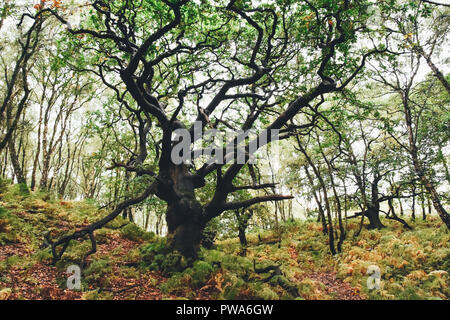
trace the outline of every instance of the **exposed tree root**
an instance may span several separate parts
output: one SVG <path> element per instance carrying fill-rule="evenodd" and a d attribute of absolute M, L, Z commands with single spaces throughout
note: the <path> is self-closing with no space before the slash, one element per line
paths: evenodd
<path fill-rule="evenodd" d="M 279 265 L 273 265 L 263 268 L 256 268 L 256 262 L 254 259 L 254 272 L 259 274 L 266 273 L 271 272 L 269 271 L 274 271 L 269 277 L 263 280 L 263 282 L 267 282 L 268 281 L 273 277 L 277 275 L 282 275 L 281 269 L 280 268 L 281 264 Z"/>
<path fill-rule="evenodd" d="M 254 259 L 254 272 L 259 274 L 271 272 L 271 273 L 267 278 L 260 280 L 263 282 L 269 282 L 269 281 L 274 284 L 278 284 L 290 294 L 295 297 L 299 296 L 298 288 L 294 285 L 291 284 L 284 276 L 280 268 L 281 264 L 277 265 L 273 265 L 263 268 L 256 268 L 256 263 Z"/>
<path fill-rule="evenodd" d="M 386 218 L 388 219 L 397 221 L 401 223 L 406 228 L 410 230 L 413 230 L 413 227 L 412 227 L 403 219 L 399 217 L 393 211 L 392 213 L 392 217 L 389 213 L 392 211 L 388 211 L 390 212 L 386 213 Z"/>

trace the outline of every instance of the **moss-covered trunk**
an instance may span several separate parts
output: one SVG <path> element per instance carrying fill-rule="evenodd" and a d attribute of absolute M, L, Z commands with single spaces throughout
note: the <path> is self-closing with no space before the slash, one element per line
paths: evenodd
<path fill-rule="evenodd" d="M 167 237 L 170 250 L 176 250 L 187 257 L 195 257 L 200 245 L 204 228 L 204 225 L 201 218 L 201 211 L 198 204 L 185 199 L 175 203 L 169 204 L 166 214 L 166 220 L 168 228 L 168 233 Z"/>
<path fill-rule="evenodd" d="M 195 196 L 195 188 L 198 187 L 198 181 L 196 181 L 196 177 L 189 173 L 184 165 L 171 167 L 170 174 L 173 188 L 175 194 L 168 203 L 166 215 L 166 219 L 168 230 L 168 245 L 171 250 L 176 250 L 187 257 L 195 257 L 200 245 L 206 222 L 203 217 L 203 209 L 201 205 L 197 200 Z"/>
<path fill-rule="evenodd" d="M 385 227 L 382 223 L 380 219 L 379 212 L 379 206 L 372 206 L 374 207 L 370 207 L 365 213 L 365 214 L 369 220 L 369 223 L 368 228 L 371 229 L 380 229 Z"/>

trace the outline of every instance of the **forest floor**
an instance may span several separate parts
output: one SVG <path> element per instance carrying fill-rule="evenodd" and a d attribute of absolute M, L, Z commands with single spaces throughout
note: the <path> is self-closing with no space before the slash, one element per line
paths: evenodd
<path fill-rule="evenodd" d="M 337 299 L 341 300 L 380 299 L 449 299 L 450 234 L 437 217 L 428 217 L 427 221 L 416 221 L 412 231 L 405 230 L 398 222 L 383 219 L 386 228 L 379 230 L 364 230 L 356 239 L 352 236 L 358 228 L 358 220 L 349 221 L 347 226 L 348 234 L 341 253 L 333 256 L 329 253 L 327 238 L 321 231 L 321 225 L 314 221 L 296 221 L 284 223 L 277 234 L 272 231 L 254 230 L 248 234 L 249 245 L 244 256 L 237 238 L 219 240 L 211 250 L 202 249 L 198 261 L 188 266 L 175 255 L 162 255 L 157 253 L 164 245 L 164 239 L 143 231 L 135 225 L 118 218 L 96 233 L 98 243 L 97 252 L 85 260 L 85 266 L 81 271 L 81 291 L 67 289 L 67 266 L 80 265 L 90 247 L 90 241 L 72 241 L 62 259 L 55 265 L 51 265 L 51 251 L 44 241 L 47 234 L 53 239 L 91 223 L 107 213 L 86 202 L 50 200 L 44 193 L 23 194 L 15 185 L 0 192 L 0 299 L 254 299 Z M 375 265 L 380 271 L 380 288 L 371 290 L 367 285 L 368 269 Z M 166 272 L 157 266 L 171 264 L 184 267 L 178 272 Z M 256 273 L 256 269 L 271 266 L 279 273 Z"/>

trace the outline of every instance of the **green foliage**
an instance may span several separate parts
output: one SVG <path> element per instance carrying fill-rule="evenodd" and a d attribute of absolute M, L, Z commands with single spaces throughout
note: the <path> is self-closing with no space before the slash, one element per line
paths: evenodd
<path fill-rule="evenodd" d="M 273 287 L 272 287 L 268 284 L 258 282 L 250 284 L 250 289 L 253 294 L 254 293 L 254 299 L 271 300 L 278 300 L 279 296 Z"/>
<path fill-rule="evenodd" d="M 417 288 L 415 287 L 406 287 L 398 294 L 397 299 L 400 300 L 423 300 L 423 297 L 418 294 L 417 292 Z"/>
<path fill-rule="evenodd" d="M 196 261 L 191 269 L 192 285 L 195 288 L 199 288 L 204 285 L 210 276 L 214 269 L 210 264 L 204 261 Z"/>
<path fill-rule="evenodd" d="M 226 300 L 233 300 L 237 299 L 239 295 L 245 284 L 245 281 L 241 278 L 234 274 L 226 274 L 225 276 L 225 280 L 227 284 L 223 293 L 223 298 Z"/>
<path fill-rule="evenodd" d="M 166 245 L 166 239 L 159 239 L 155 242 L 146 245 L 141 248 L 141 255 L 144 268 L 147 267 L 151 270 L 160 271 L 164 274 L 169 276 L 175 273 L 180 272 L 186 269 L 191 262 L 178 252 L 176 251 L 170 252 Z"/>
<path fill-rule="evenodd" d="M 15 216 L 10 214 L 4 207 L 0 206 L 0 245 L 10 244 L 12 243 L 16 243 L 18 239 L 17 237 L 17 233 L 14 229 L 14 227 L 18 221 L 17 220 L 19 219 L 15 219 Z"/>
<path fill-rule="evenodd" d="M 166 241 L 166 239 L 162 238 L 154 242 L 145 245 L 140 248 L 141 252 L 142 261 L 146 264 L 149 265 L 153 263 L 156 255 L 160 254 L 161 255 L 162 255 L 167 252 Z"/>
<path fill-rule="evenodd" d="M 10 183 L 10 181 L 2 178 L 0 178 L 0 194 L 1 194 L 7 191 L 9 189 L 7 188 Z"/>
<path fill-rule="evenodd" d="M 257 293 L 248 288 L 246 281 L 249 277 L 249 273 L 251 269 L 251 262 L 247 259 L 237 256 L 225 254 L 216 250 L 208 250 L 202 249 L 201 260 L 196 261 L 193 265 L 182 272 L 173 273 L 170 279 L 165 284 L 161 285 L 161 289 L 167 293 L 187 294 L 187 292 L 194 292 L 203 287 L 213 279 L 213 283 L 217 281 L 216 277 L 223 278 L 223 285 L 220 291 L 215 293 L 217 298 L 228 299 L 234 299 L 238 298 L 242 290 L 249 290 L 247 294 L 252 295 Z M 266 297 L 271 295 L 270 290 L 266 288 L 262 295 L 266 294 Z M 221 273 L 218 276 L 219 269 Z"/>
<path fill-rule="evenodd" d="M 90 242 L 84 242 L 80 243 L 74 240 L 70 240 L 68 248 L 60 260 L 56 264 L 57 267 L 62 270 L 66 269 L 67 266 L 71 264 L 81 264 L 86 256 L 87 252 L 92 248 Z"/>
<path fill-rule="evenodd" d="M 202 244 L 202 246 L 208 249 L 212 249 L 214 245 L 215 239 L 216 238 L 218 231 L 217 233 L 218 226 L 215 220 L 214 219 L 208 223 L 203 231 Z"/>
<path fill-rule="evenodd" d="M 253 266 L 251 261 L 247 258 L 232 254 L 227 254 L 221 251 L 217 250 L 204 250 L 202 252 L 203 260 L 211 264 L 220 265 L 222 268 L 234 273 L 241 277 L 248 277 L 249 273 Z"/>
<path fill-rule="evenodd" d="M 362 296 L 371 299 L 446 299 L 450 296 L 449 284 L 449 270 L 450 253 L 448 249 L 449 233 L 436 217 L 429 217 L 428 221 L 417 221 L 414 230 L 406 232 L 398 222 L 382 219 L 387 228 L 380 230 L 364 230 L 358 239 L 346 239 L 341 255 L 331 256 L 326 242 L 328 236 L 321 233 L 321 224 L 313 220 L 280 223 L 281 245 L 276 241 L 278 235 L 272 230 L 257 230 L 249 235 L 249 246 L 245 257 L 239 256 L 240 246 L 237 238 L 216 241 L 214 251 L 202 248 L 197 261 L 189 261 L 176 252 L 169 252 L 165 238 L 152 237 L 152 240 L 123 254 L 119 247 L 106 253 L 92 255 L 87 267 L 82 273 L 83 299 L 110 299 L 113 293 L 100 290 L 112 286 L 117 277 L 136 279 L 150 275 L 155 271 L 168 279 L 161 281 L 153 277 L 149 281 L 171 297 L 192 299 L 203 295 L 216 299 L 335 299 L 339 295 L 327 291 L 327 285 L 316 278 L 309 277 L 309 273 L 337 271 L 337 280 L 346 283 L 359 290 Z M 14 190 L 9 190 L 20 198 L 15 207 L 10 208 L 9 201 L 0 207 L 0 235 L 11 235 L 10 228 L 20 230 L 15 233 L 16 241 L 26 238 L 39 240 L 35 244 L 41 244 L 43 226 L 54 223 L 53 217 L 61 215 L 73 223 L 90 215 L 98 214 L 93 207 L 84 202 L 68 204 L 49 203 L 32 194 L 22 199 Z M 23 257 L 14 255 L 0 262 L 0 272 L 4 273 L 14 268 L 30 271 L 36 265 L 49 262 L 52 257 L 50 249 L 45 248 Z M 62 259 L 56 266 L 63 272 L 69 264 L 80 264 L 91 247 L 90 241 L 72 241 Z M 106 228 L 96 231 L 98 245 L 107 244 L 109 235 L 117 234 L 124 238 L 139 235 L 136 239 L 141 239 L 140 230 L 131 224 L 132 228 L 124 232 L 119 227 L 126 221 L 120 221 L 115 228 Z M 366 270 L 372 263 L 381 267 L 381 290 L 367 290 L 366 285 L 367 277 Z M 269 281 L 262 282 L 271 273 L 259 274 L 254 272 L 253 260 L 258 268 L 281 264 L 282 275 L 275 275 Z M 15 214 L 25 209 L 39 212 L 30 214 L 26 220 Z M 348 229 L 353 230 L 358 224 L 357 220 L 349 222 Z M 59 278 L 60 285 L 64 286 L 64 280 Z M 77 208 L 83 212 L 80 219 Z"/>
<path fill-rule="evenodd" d="M 14 199 L 15 201 L 19 200 L 20 201 L 26 198 L 30 195 L 30 193 L 26 185 L 24 184 L 14 184 L 16 185 L 11 185 L 4 187 L 4 194 L 2 195 L 2 199 L 9 201 Z"/>
<path fill-rule="evenodd" d="M 108 235 L 112 234 L 115 232 L 106 228 L 102 228 L 102 229 L 96 231 L 95 234 L 96 241 L 98 244 L 102 244 L 107 243 L 108 239 Z"/>
<path fill-rule="evenodd" d="M 177 273 L 173 275 L 165 282 L 159 286 L 163 293 L 178 294 L 183 296 L 187 296 L 187 298 L 190 298 L 193 294 L 192 290 L 186 290 L 190 288 L 189 287 L 191 281 L 191 277 L 189 274 L 185 273 Z"/>
<path fill-rule="evenodd" d="M 114 298 L 113 297 L 112 293 L 98 290 L 90 290 L 92 291 L 87 291 L 83 293 L 82 298 L 84 300 L 111 300 Z"/>
<path fill-rule="evenodd" d="M 153 232 L 147 232 L 140 228 L 140 227 L 133 223 L 129 223 L 121 229 L 121 234 L 126 238 L 133 241 L 149 241 L 153 240 L 156 236 Z"/>
<path fill-rule="evenodd" d="M 25 197 L 30 195 L 30 191 L 25 183 L 20 183 L 22 184 L 18 184 L 19 194 Z"/>
<path fill-rule="evenodd" d="M 151 264 L 156 263 L 160 271 L 164 274 L 169 276 L 176 272 L 179 272 L 186 269 L 189 263 L 185 257 L 178 252 L 174 251 L 169 253 L 165 255 L 159 255 L 155 256 L 155 261 Z"/>
<path fill-rule="evenodd" d="M 95 260 L 89 265 L 87 269 L 84 270 L 84 274 L 87 278 L 92 276 L 98 278 L 99 278 L 108 273 L 112 271 L 112 270 L 110 266 L 110 260 L 100 259 L 99 260 Z"/>
<path fill-rule="evenodd" d="M 107 286 L 110 282 L 109 278 L 112 272 L 111 260 L 107 259 L 100 259 L 96 260 L 93 260 L 85 270 L 83 270 L 84 281 L 91 283 L 97 283 L 102 286 Z"/>
<path fill-rule="evenodd" d="M 14 255 L 7 258 L 1 262 L 0 263 L 0 271 L 4 272 L 8 270 L 12 267 L 19 265 L 19 264 L 24 261 L 18 256 Z"/>
<path fill-rule="evenodd" d="M 0 206 L 0 219 L 6 218 L 7 216 L 7 210 L 2 206 Z"/>
<path fill-rule="evenodd" d="M 33 256 L 34 260 L 35 259 L 39 262 L 46 263 L 48 263 L 52 260 L 53 256 L 51 251 L 50 248 L 49 248 L 38 251 Z"/>
<path fill-rule="evenodd" d="M 186 269 L 182 272 L 178 272 L 173 274 L 168 281 L 160 286 L 164 293 L 170 293 L 174 294 L 179 293 L 187 294 L 187 291 L 194 292 L 204 286 L 207 281 L 211 276 L 214 270 L 214 269 L 210 264 L 203 261 L 196 261 L 192 267 Z"/>

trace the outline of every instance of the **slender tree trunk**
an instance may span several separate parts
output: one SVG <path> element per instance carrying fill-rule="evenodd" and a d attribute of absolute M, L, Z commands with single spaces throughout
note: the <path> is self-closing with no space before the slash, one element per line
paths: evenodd
<path fill-rule="evenodd" d="M 253 211 L 249 209 L 246 213 L 245 211 L 247 209 L 243 208 L 241 213 L 239 209 L 234 211 L 237 220 L 238 230 L 238 235 L 241 245 L 243 248 L 243 255 L 245 255 L 247 246 L 248 244 L 246 236 L 246 230 L 248 226 L 249 221 L 253 215 Z"/>
<path fill-rule="evenodd" d="M 328 197 L 325 183 L 318 169 L 314 164 L 298 137 L 297 138 L 297 142 L 299 149 L 304 155 L 308 163 L 313 170 L 321 186 L 324 198 L 326 211 L 327 212 L 328 226 L 329 245 L 331 253 L 334 255 L 336 254 L 336 251 L 334 243 L 334 236 L 333 223 L 331 213 L 331 209 Z"/>
<path fill-rule="evenodd" d="M 336 212 L 339 229 L 340 234 L 339 239 L 337 246 L 337 252 L 341 252 L 343 241 L 344 243 L 345 237 L 345 230 L 343 226 L 342 219 L 342 211 L 340 199 L 337 191 L 336 186 L 333 175 L 333 170 L 331 164 L 328 160 L 326 156 L 322 151 L 321 153 L 327 165 L 329 173 L 331 185 L 335 200 L 336 206 Z M 336 232 L 335 237 L 338 238 L 337 231 L 336 229 Z M 318 142 L 320 138 L 319 136 L 318 136 L 317 137 Z M 319 144 L 320 146 L 320 141 Z"/>
<path fill-rule="evenodd" d="M 9 147 L 9 153 L 14 172 L 16 178 L 18 183 L 21 184 L 26 184 L 26 181 L 19 161 L 18 156 L 16 152 L 14 141 L 14 139 L 13 139 L 8 142 Z"/>
<path fill-rule="evenodd" d="M 285 209 L 284 202 L 278 204 L 279 208 L 280 216 L 283 222 L 286 222 L 286 213 Z"/>
<path fill-rule="evenodd" d="M 48 146 L 48 129 L 49 131 L 48 125 L 51 107 L 48 107 L 45 113 L 44 120 L 44 126 L 42 136 L 42 151 L 43 153 L 42 158 L 41 179 L 40 178 L 39 188 L 42 190 L 46 190 L 48 185 L 48 179 L 50 167 L 50 156 L 49 152 L 50 148 Z"/>
<path fill-rule="evenodd" d="M 408 137 L 410 149 L 410 153 L 412 158 L 415 171 L 421 182 L 429 194 L 432 200 L 435 209 L 446 226 L 450 231 L 450 216 L 446 210 L 445 210 L 440 201 L 440 198 L 433 184 L 426 175 L 423 167 L 419 160 L 417 147 L 415 141 L 414 135 L 414 131 L 412 125 L 412 119 L 411 112 L 408 101 L 408 92 L 404 92 L 402 96 L 405 118 L 406 123 L 408 132 Z"/>
<path fill-rule="evenodd" d="M 348 223 L 348 199 L 347 190 L 345 182 L 345 178 L 342 179 L 344 190 L 344 206 L 345 224 L 345 229 L 347 229 Z"/>
<path fill-rule="evenodd" d="M 123 211 L 122 216 L 124 219 L 128 219 L 129 221 L 133 222 L 133 217 L 130 206 L 129 208 L 127 208 Z M 127 170 L 125 173 L 125 193 L 128 194 L 130 190 L 130 174 Z"/>
<path fill-rule="evenodd" d="M 48 182 L 49 172 L 50 168 L 49 159 L 44 159 L 43 167 L 41 173 L 42 174 L 39 186 L 40 190 L 48 190 Z"/>
<path fill-rule="evenodd" d="M 20 155 L 20 166 L 22 169 L 23 175 L 26 181 L 27 175 L 27 162 L 26 151 L 27 143 L 25 143 L 25 140 L 28 142 L 28 139 L 25 139 L 26 134 L 27 136 L 28 134 L 26 130 L 21 130 L 20 133 L 20 137 L 18 149 L 18 155 Z M 26 113 L 23 113 L 22 120 L 25 123 L 26 118 L 25 117 Z"/>
<path fill-rule="evenodd" d="M 40 153 L 41 149 L 41 131 L 42 121 L 43 105 L 41 104 L 40 108 L 40 112 L 38 128 L 37 144 L 36 149 L 36 153 L 34 158 L 32 171 L 30 188 L 35 191 L 36 179 L 36 175 L 37 169 L 39 162 Z"/>
<path fill-rule="evenodd" d="M 148 205 L 147 207 L 145 220 L 144 227 L 145 231 L 148 231 L 149 220 L 151 212 L 149 209 Z M 157 232 L 154 233 L 158 234 Z"/>
<path fill-rule="evenodd" d="M 246 236 L 245 229 L 241 227 L 239 227 L 238 230 L 238 234 L 240 242 L 243 248 L 244 246 L 244 249 L 248 245 Z"/>
<path fill-rule="evenodd" d="M 327 235 L 328 231 L 328 230 L 326 222 L 325 215 L 321 200 L 319 197 L 320 196 L 320 192 L 319 191 L 319 196 L 315 190 L 313 190 L 313 195 L 317 205 L 319 213 L 318 216 L 318 220 L 316 221 L 321 221 L 322 225 L 322 232 Z M 306 164 L 304 168 L 310 184 L 311 184 L 311 188 L 314 188 L 314 182 L 311 175 L 308 169 Z"/>
<path fill-rule="evenodd" d="M 422 214 L 422 218 L 425 222 L 426 219 L 426 216 L 425 201 L 424 187 L 422 185 L 421 187 L 421 197 L 420 195 L 421 202 Z"/>
<path fill-rule="evenodd" d="M 0 150 L 0 152 L 2 152 L 4 156 L 3 161 L 2 176 L 5 180 L 7 178 L 6 173 L 7 175 L 7 169 L 9 161 L 9 157 L 8 148 L 4 148 L 6 149 Z"/>
<path fill-rule="evenodd" d="M 293 210 L 293 201 L 291 200 L 289 200 L 289 215 L 291 220 L 294 221 L 295 217 L 294 219 Z"/>
<path fill-rule="evenodd" d="M 280 205 L 276 202 L 274 203 L 275 211 L 275 231 L 278 237 L 279 243 L 280 245 L 281 243 L 281 234 L 279 226 L 279 223 L 278 214 L 281 204 Z M 271 174 L 271 177 L 272 183 L 275 183 L 275 174 L 271 163 L 269 160 L 269 166 Z M 271 187 L 272 191 L 275 195 L 276 191 L 275 187 Z M 268 157 L 269 155 L 269 149 L 266 149 L 267 155 Z M 282 214 L 280 209 L 280 214 L 283 219 Z"/>
<path fill-rule="evenodd" d="M 362 203 L 362 214 L 359 228 L 357 232 L 355 233 L 354 237 L 358 236 L 362 230 L 365 216 L 367 215 L 363 214 L 368 210 L 369 206 L 368 200 L 367 199 L 365 187 L 366 187 L 365 181 L 363 178 L 363 176 L 358 169 L 358 164 L 355 155 L 349 143 L 349 147 L 348 149 L 349 153 L 349 157 L 348 159 L 351 165 L 352 165 L 351 170 L 354 176 L 357 183 L 357 185 L 361 193 Z M 363 168 L 363 172 L 364 174 L 364 170 Z"/>

